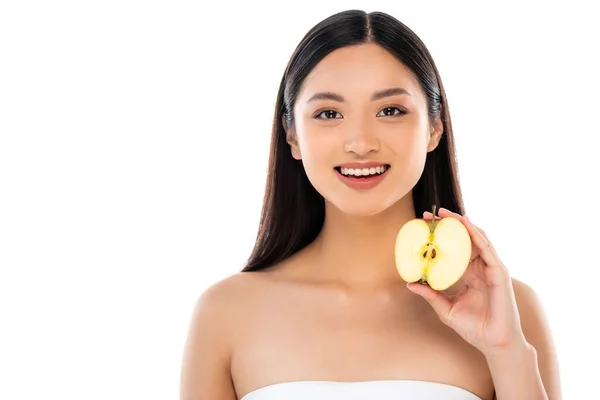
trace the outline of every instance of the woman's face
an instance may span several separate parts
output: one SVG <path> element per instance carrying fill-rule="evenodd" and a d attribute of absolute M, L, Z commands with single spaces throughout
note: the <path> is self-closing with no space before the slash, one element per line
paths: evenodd
<path fill-rule="evenodd" d="M 343 212 L 355 215 L 372 215 L 385 210 L 410 192 L 422 174 L 427 153 L 435 148 L 442 133 L 443 126 L 438 120 L 434 126 L 429 125 L 426 100 L 412 74 L 394 56 L 375 44 L 365 44 L 339 49 L 329 54 L 312 70 L 303 83 L 294 107 L 295 125 L 286 131 L 294 158 L 301 160 L 311 183 L 324 198 Z M 366 172 L 365 167 L 369 168 L 369 174 L 385 172 L 377 179 L 362 177 Z M 345 166 L 354 167 L 351 172 Z M 349 173 L 355 177 L 343 177 Z"/>

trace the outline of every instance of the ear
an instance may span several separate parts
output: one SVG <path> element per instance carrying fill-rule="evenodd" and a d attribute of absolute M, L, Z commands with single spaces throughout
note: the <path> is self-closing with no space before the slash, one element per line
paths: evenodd
<path fill-rule="evenodd" d="M 286 141 L 290 146 L 291 153 L 293 157 L 297 160 L 301 160 L 301 155 L 297 139 L 297 136 L 294 128 L 288 126 L 285 119 L 285 114 L 282 118 L 282 125 L 284 129 L 286 136 Z"/>
<path fill-rule="evenodd" d="M 427 152 L 430 152 L 436 149 L 442 136 L 444 128 L 440 118 L 438 118 L 431 128 Z"/>

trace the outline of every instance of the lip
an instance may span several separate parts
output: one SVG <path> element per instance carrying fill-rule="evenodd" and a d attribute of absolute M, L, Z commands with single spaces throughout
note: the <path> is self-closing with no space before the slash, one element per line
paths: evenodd
<path fill-rule="evenodd" d="M 373 188 L 379 184 L 386 176 L 391 167 L 387 164 L 381 163 L 377 164 L 371 163 L 351 163 L 349 164 L 344 164 L 340 167 L 347 168 L 366 168 L 379 166 L 383 165 L 387 166 L 386 170 L 381 174 L 366 178 L 359 178 L 351 176 L 346 176 L 342 174 L 339 167 L 336 167 L 335 172 L 336 174 L 343 183 L 352 189 L 357 190 L 368 190 Z M 360 165 L 357 167 L 352 167 L 348 165 Z"/>
<path fill-rule="evenodd" d="M 369 168 L 376 167 L 384 165 L 388 167 L 390 166 L 390 164 L 383 162 L 353 162 L 351 163 L 347 163 L 336 166 L 336 168 L 342 167 L 343 168 L 349 168 L 356 169 Z"/>

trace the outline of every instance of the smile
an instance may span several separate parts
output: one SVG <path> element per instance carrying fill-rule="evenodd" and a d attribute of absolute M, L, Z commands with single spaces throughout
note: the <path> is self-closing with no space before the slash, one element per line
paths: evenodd
<path fill-rule="evenodd" d="M 341 181 L 349 187 L 355 190 L 365 190 L 372 189 L 382 181 L 387 174 L 391 166 L 388 164 L 383 164 L 378 166 L 372 166 L 369 168 L 355 168 L 335 167 L 336 174 Z"/>
<path fill-rule="evenodd" d="M 374 167 L 366 168 L 354 168 L 336 167 L 336 170 L 340 173 L 345 176 L 364 177 L 368 177 L 383 174 L 390 166 L 386 164 L 382 164 L 382 165 Z"/>

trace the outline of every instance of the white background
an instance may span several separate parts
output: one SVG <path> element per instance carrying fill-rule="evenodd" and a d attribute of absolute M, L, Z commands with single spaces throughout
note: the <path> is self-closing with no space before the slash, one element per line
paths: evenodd
<path fill-rule="evenodd" d="M 474 223 L 485 229 L 513 275 L 534 287 L 544 303 L 559 353 L 565 400 L 597 396 L 598 369 L 581 363 L 598 363 L 600 330 L 597 325 L 598 233 L 597 221 L 599 69 L 595 13 L 581 1 L 558 6 L 547 3 L 388 1 L 281 2 L 270 6 L 227 2 L 203 5 L 197 1 L 2 2 L 0 12 L 0 399 L 178 399 L 180 363 L 191 311 L 199 294 L 210 284 L 240 270 L 254 243 L 263 193 L 273 107 L 280 78 L 291 53 L 305 32 L 326 16 L 347 8 L 387 11 L 416 31 L 431 51 L 446 87 L 457 145 L 461 181 L 467 209 Z"/>

